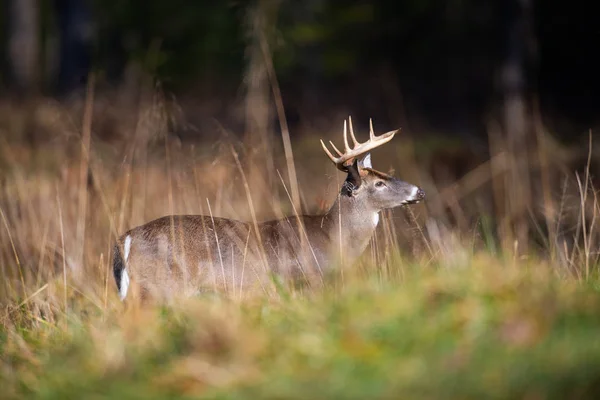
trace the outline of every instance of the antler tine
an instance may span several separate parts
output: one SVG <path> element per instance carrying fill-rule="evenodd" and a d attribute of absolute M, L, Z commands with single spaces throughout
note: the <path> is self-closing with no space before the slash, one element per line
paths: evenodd
<path fill-rule="evenodd" d="M 343 153 L 339 150 L 337 148 L 332 141 L 329 141 L 334 150 L 337 152 L 340 157 L 344 155 L 344 153 Z"/>
<path fill-rule="evenodd" d="M 330 160 L 336 164 L 337 164 L 337 158 L 333 156 L 325 144 L 322 139 L 320 141 L 323 149 L 330 159 Z"/>
<path fill-rule="evenodd" d="M 357 140 L 354 133 L 352 121 L 351 116 L 349 116 L 348 121 L 349 119 L 350 135 L 353 142 L 354 148 L 357 148 L 360 144 Z"/>
<path fill-rule="evenodd" d="M 330 140 L 330 142 L 332 146 L 339 155 L 340 153 L 340 157 L 334 157 L 325 144 L 322 139 L 320 141 L 323 149 L 332 162 L 335 164 L 338 169 L 344 172 L 348 171 L 344 165 L 345 160 L 343 153 L 340 152 Z"/>
<path fill-rule="evenodd" d="M 347 153 L 351 151 L 351 149 L 348 142 L 347 135 L 347 122 L 348 121 L 344 120 L 344 128 L 343 132 L 344 144 L 345 153 Z"/>
<path fill-rule="evenodd" d="M 375 136 L 373 126 L 372 118 L 371 117 L 369 121 L 370 129 L 370 140 L 374 140 L 375 138 Z"/>

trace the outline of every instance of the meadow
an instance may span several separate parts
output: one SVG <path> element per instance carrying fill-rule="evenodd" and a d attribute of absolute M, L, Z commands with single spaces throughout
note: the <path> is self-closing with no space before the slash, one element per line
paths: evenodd
<path fill-rule="evenodd" d="M 272 290 L 251 297 L 239 292 L 204 295 L 166 305 L 122 304 L 112 276 L 111 249 L 121 231 L 170 213 L 207 214 L 250 220 L 252 214 L 260 220 L 292 214 L 292 194 L 298 192 L 304 212 L 322 212 L 334 199 L 343 178 L 321 151 L 319 137 L 339 141 L 344 114 L 318 126 L 309 124 L 292 136 L 293 164 L 284 138 L 274 132 L 273 151 L 255 158 L 256 165 L 247 165 L 249 150 L 240 132 L 229 132 L 215 120 L 201 141 L 187 142 L 172 135 L 175 111 L 155 99 L 138 105 L 133 112 L 124 112 L 118 101 L 89 100 L 66 107 L 46 100 L 29 105 L 6 102 L 1 104 L 0 187 L 0 399 L 129 398 L 301 399 L 362 398 L 588 398 L 600 389 L 600 281 L 598 275 L 598 199 L 594 188 L 595 146 L 590 132 L 589 141 L 569 146 L 556 142 L 540 123 L 535 126 L 533 144 L 520 154 L 492 128 L 486 150 L 470 154 L 461 143 L 435 136 L 401 135 L 373 154 L 375 167 L 422 186 L 428 195 L 424 204 L 384 213 L 374 239 L 357 265 L 339 268 L 318 287 L 295 287 L 274 280 Z"/>

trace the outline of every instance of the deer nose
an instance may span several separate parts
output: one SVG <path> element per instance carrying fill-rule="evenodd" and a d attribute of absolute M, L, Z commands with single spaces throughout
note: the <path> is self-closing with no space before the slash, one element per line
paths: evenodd
<path fill-rule="evenodd" d="M 412 191 L 410 195 L 403 203 L 404 204 L 414 204 L 419 202 L 425 198 L 425 192 L 420 188 L 416 186 L 412 186 Z"/>

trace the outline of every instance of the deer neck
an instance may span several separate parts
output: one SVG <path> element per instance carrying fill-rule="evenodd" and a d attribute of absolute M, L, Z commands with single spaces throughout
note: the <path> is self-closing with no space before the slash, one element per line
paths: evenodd
<path fill-rule="evenodd" d="M 366 248 L 379 222 L 379 212 L 367 206 L 362 202 L 353 197 L 341 194 L 332 206 L 326 215 L 329 233 L 334 245 L 339 246 L 333 250 L 341 253 L 344 261 L 352 261 L 360 256 Z"/>

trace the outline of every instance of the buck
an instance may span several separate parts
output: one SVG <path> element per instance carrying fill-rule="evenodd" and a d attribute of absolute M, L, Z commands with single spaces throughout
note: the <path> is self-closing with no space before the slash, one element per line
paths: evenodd
<path fill-rule="evenodd" d="M 198 215 L 176 215 L 162 217 L 127 231 L 118 240 L 114 248 L 113 269 L 120 298 L 124 300 L 135 284 L 141 297 L 169 299 L 177 295 L 190 295 L 205 290 L 239 291 L 265 287 L 275 275 L 288 279 L 318 276 L 330 270 L 340 263 L 347 265 L 352 263 L 363 253 L 378 224 L 379 214 L 382 210 L 419 202 L 426 196 L 420 188 L 372 168 L 370 151 L 390 141 L 398 131 L 392 131 L 376 136 L 370 123 L 370 139 L 363 143 L 357 142 L 351 121 L 349 125 L 352 148 L 348 141 L 346 123 L 344 123 L 344 152 L 340 151 L 330 142 L 337 156 L 333 155 L 321 139 L 321 144 L 327 156 L 347 176 L 332 207 L 324 215 L 304 216 L 294 215 L 282 219 L 253 224 L 230 219 Z"/>

